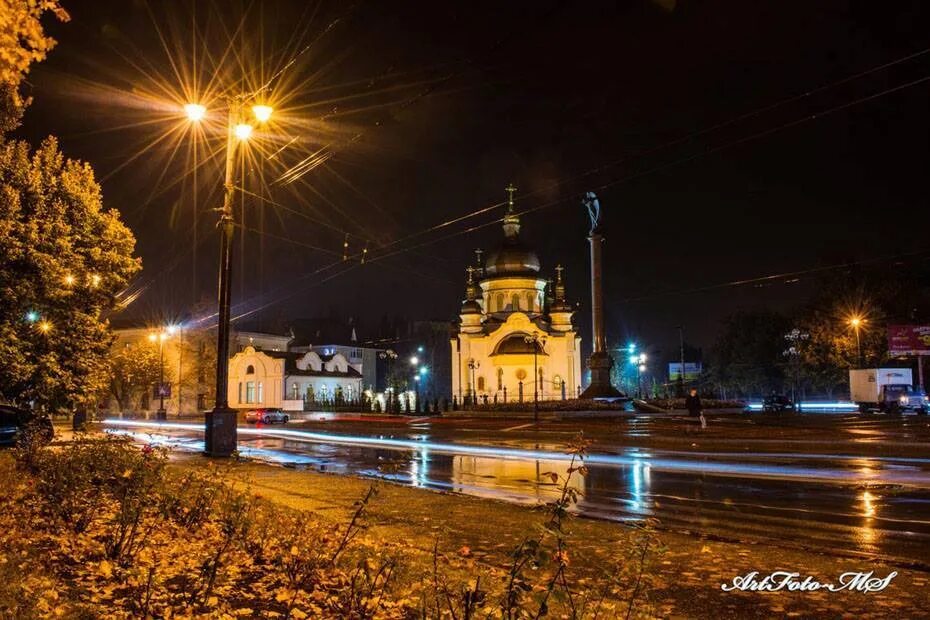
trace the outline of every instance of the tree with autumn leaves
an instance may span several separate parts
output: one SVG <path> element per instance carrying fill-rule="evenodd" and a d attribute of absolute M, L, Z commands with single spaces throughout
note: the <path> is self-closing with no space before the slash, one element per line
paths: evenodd
<path fill-rule="evenodd" d="M 47 11 L 64 20 L 68 16 L 56 1 L 0 0 L 0 76 L 3 104 L 0 114 L 0 337 L 0 398 L 7 401 L 32 402 L 54 408 L 90 405 L 107 386 L 109 379 L 108 356 L 113 338 L 104 314 L 115 308 L 117 296 L 141 268 L 140 259 L 134 257 L 135 238 L 116 212 L 103 207 L 101 188 L 88 164 L 66 158 L 60 151 L 56 140 L 49 136 L 36 150 L 21 140 L 9 139 L 7 133 L 17 126 L 27 104 L 17 92 L 33 61 L 41 60 L 55 43 L 43 33 L 40 20 Z"/>

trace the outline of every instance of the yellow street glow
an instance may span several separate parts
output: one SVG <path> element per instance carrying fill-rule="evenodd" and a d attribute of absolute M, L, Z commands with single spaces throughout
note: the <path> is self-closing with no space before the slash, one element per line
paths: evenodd
<path fill-rule="evenodd" d="M 75 282 L 75 277 L 69 274 L 64 277 L 64 283 L 68 286 L 72 286 Z"/>
<path fill-rule="evenodd" d="M 194 103 L 190 103 L 183 106 L 188 119 L 194 122 L 202 120 L 205 116 L 206 112 L 206 108 L 202 105 Z"/>
<path fill-rule="evenodd" d="M 45 333 L 49 332 L 52 326 L 50 322 L 46 321 L 43 321 L 39 323 L 38 327 L 41 332 Z"/>
<path fill-rule="evenodd" d="M 236 137 L 241 140 L 247 140 L 250 136 L 253 129 L 251 125 L 247 124 L 237 124 L 234 130 Z"/>
<path fill-rule="evenodd" d="M 252 107 L 252 111 L 255 117 L 258 121 L 262 123 L 267 122 L 270 118 L 273 112 L 273 108 L 269 106 L 265 105 L 256 105 Z"/>

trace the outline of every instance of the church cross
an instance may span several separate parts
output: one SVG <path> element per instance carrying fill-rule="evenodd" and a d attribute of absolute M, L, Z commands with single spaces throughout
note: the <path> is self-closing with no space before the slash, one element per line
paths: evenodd
<path fill-rule="evenodd" d="M 518 190 L 511 182 L 505 189 L 508 193 L 508 205 L 512 208 L 514 204 L 513 198 L 513 194 Z"/>
<path fill-rule="evenodd" d="M 557 282 L 561 283 L 562 279 L 562 273 L 564 269 L 559 263 L 555 269 L 557 273 Z"/>

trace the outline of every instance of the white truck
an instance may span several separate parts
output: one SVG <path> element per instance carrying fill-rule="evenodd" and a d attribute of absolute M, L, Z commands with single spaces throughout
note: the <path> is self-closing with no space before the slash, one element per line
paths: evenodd
<path fill-rule="evenodd" d="M 928 407 L 928 399 L 923 390 L 913 388 L 912 370 L 899 368 L 875 368 L 871 369 L 858 369 L 850 370 L 850 384 L 851 400 L 857 404 L 863 413 L 876 409 L 880 412 L 898 413 L 904 411 L 913 411 L 919 414 L 925 414 Z"/>

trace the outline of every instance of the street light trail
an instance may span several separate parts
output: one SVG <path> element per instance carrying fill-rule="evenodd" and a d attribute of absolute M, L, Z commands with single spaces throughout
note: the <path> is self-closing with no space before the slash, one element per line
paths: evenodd
<path fill-rule="evenodd" d="M 902 484 L 930 488 L 930 474 L 915 468 L 856 471 L 792 466 L 777 464 L 726 463 L 669 458 L 658 458 L 645 453 L 633 456 L 598 454 L 587 454 L 584 463 L 617 467 L 627 467 L 643 463 L 658 471 L 790 480 L 816 480 L 879 484 Z M 437 453 L 521 460 L 572 461 L 572 455 L 565 452 L 484 446 L 354 435 L 336 435 L 299 430 L 240 427 L 238 433 L 245 436 L 276 438 L 315 443 L 371 447 L 414 451 L 426 448 Z M 104 421 L 105 425 L 120 427 L 179 430 L 189 432 L 201 432 L 201 425 L 181 423 L 154 423 L 128 420 L 110 419 Z M 744 458 L 766 456 L 763 454 L 744 454 Z M 869 456 L 868 461 L 880 461 Z"/>

